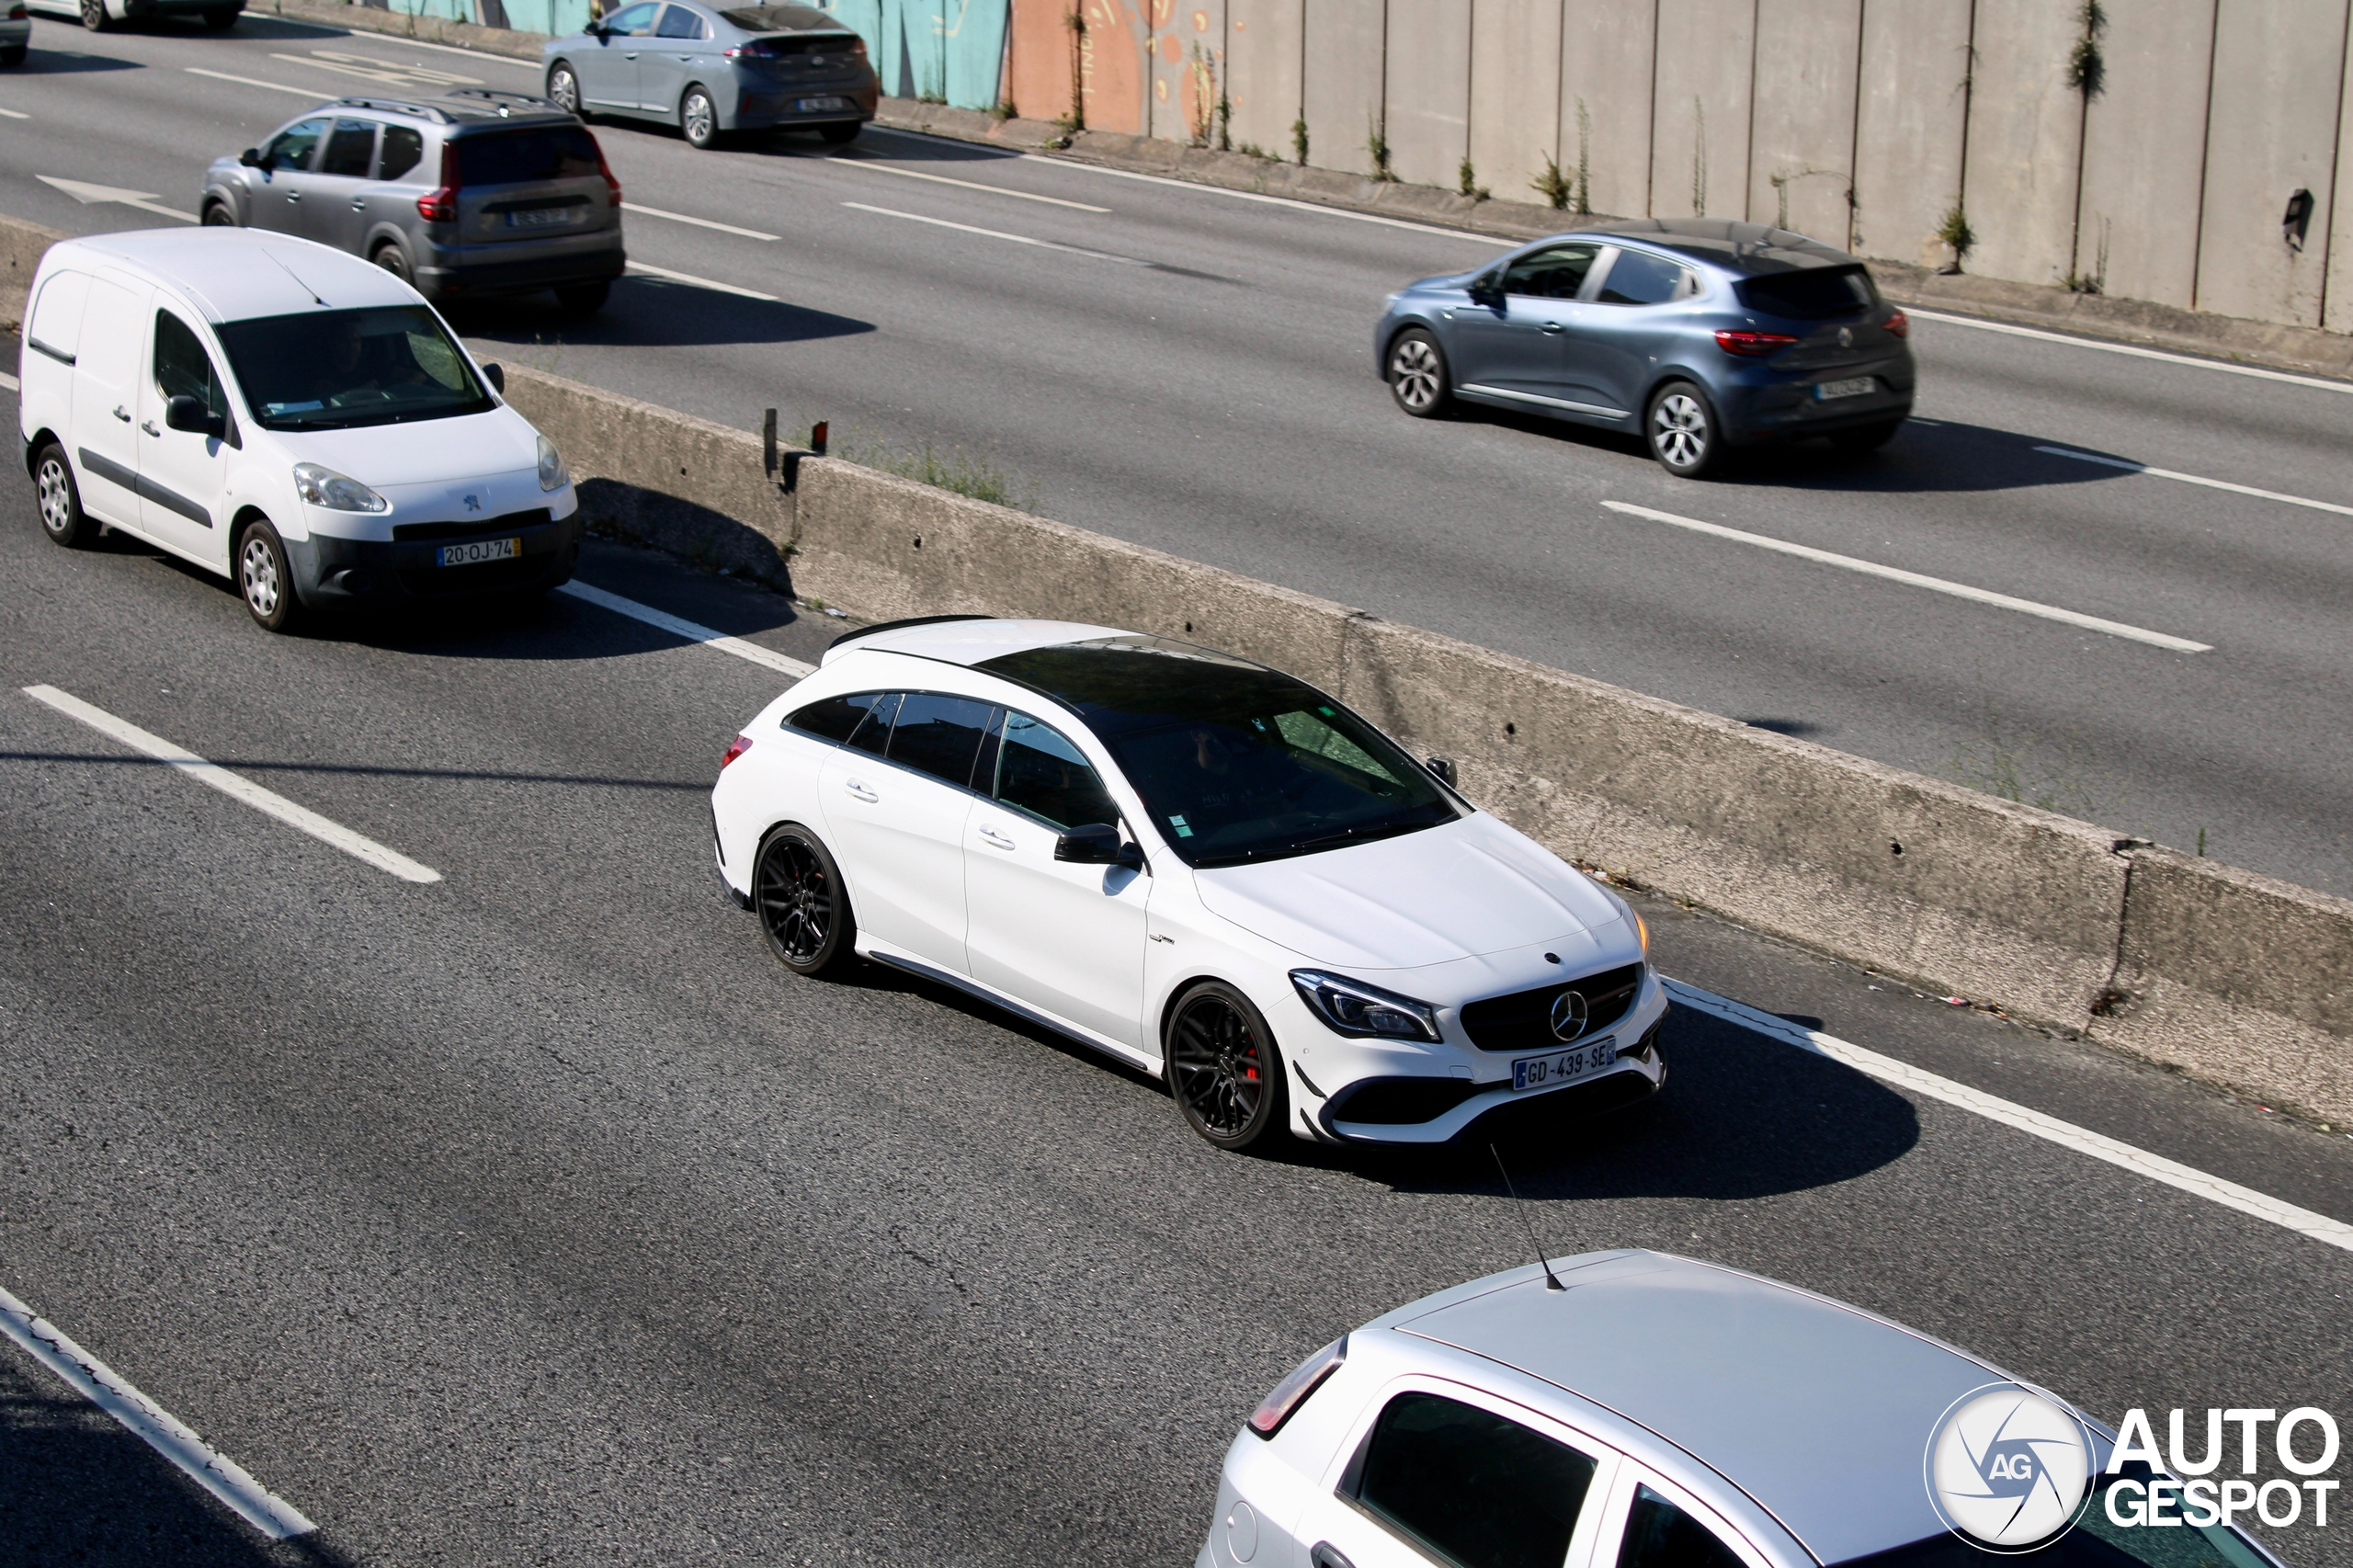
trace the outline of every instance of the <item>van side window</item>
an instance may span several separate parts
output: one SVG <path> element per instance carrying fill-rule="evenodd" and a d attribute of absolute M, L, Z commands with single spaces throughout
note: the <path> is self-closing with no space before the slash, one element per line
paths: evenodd
<path fill-rule="evenodd" d="M 166 398 L 182 395 L 198 398 L 212 415 L 226 415 L 227 407 L 222 387 L 202 343 L 194 331 L 169 311 L 157 311 L 153 341 L 153 373 L 157 388 Z"/>
<path fill-rule="evenodd" d="M 1516 1423 L 1476 1407 L 1428 1393 L 1408 1392 L 1390 1401 L 1343 1483 L 1343 1494 L 1438 1558 L 1470 1568 L 1557 1568 L 1563 1559 L 1597 1464 L 1595 1459 Z"/>
<path fill-rule="evenodd" d="M 1709 1529 L 1647 1485 L 1639 1487 L 1628 1517 L 1617 1561 L 1618 1568 L 1744 1568 L 1741 1560 Z"/>
<path fill-rule="evenodd" d="M 317 172 L 324 175 L 358 178 L 368 178 L 374 158 L 377 125 L 369 120 L 344 119 L 335 121 L 319 161 Z"/>
<path fill-rule="evenodd" d="M 381 180 L 397 180 L 416 167 L 423 156 L 423 139 L 421 131 L 412 127 L 386 126 L 382 136 L 377 176 Z"/>
<path fill-rule="evenodd" d="M 315 119 L 301 122 L 280 132 L 264 149 L 263 165 L 272 170 L 307 171 L 319 143 L 326 135 L 331 121 L 324 119 Z"/>

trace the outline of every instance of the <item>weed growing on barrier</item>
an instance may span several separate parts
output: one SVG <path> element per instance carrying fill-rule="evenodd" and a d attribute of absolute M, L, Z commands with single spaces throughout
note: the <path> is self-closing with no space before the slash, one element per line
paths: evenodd
<path fill-rule="evenodd" d="M 1292 148 L 1296 164 L 1303 166 L 1307 164 L 1309 155 L 1309 136 L 1307 124 L 1302 117 L 1294 120 L 1291 129 Z"/>
<path fill-rule="evenodd" d="M 1934 237 L 1950 249 L 1953 256 L 1950 270 L 1957 273 L 1976 242 L 1976 234 L 1969 222 L 1963 206 L 1957 201 L 1946 213 Z"/>
<path fill-rule="evenodd" d="M 1545 199 L 1549 206 L 1555 210 L 1566 210 L 1574 192 L 1570 181 L 1554 157 L 1539 151 L 1544 168 L 1530 183 L 1531 187 Z"/>
<path fill-rule="evenodd" d="M 2083 820 L 2097 820 L 2117 804 L 2096 789 L 2088 777 L 2091 759 L 2077 744 L 2070 741 L 2054 763 L 2036 757 L 2037 737 L 2007 729 L 1997 712 L 1987 710 L 1984 733 L 1960 745 L 1943 774 L 1952 781 L 2006 800 Z"/>
<path fill-rule="evenodd" d="M 1019 480 L 986 459 L 957 447 L 942 449 L 927 440 L 915 449 L 871 442 L 853 437 L 833 440 L 831 453 L 849 461 L 990 504 L 1032 513 L 1038 512 L 1040 498 L 1036 486 Z"/>
<path fill-rule="evenodd" d="M 1474 200 L 1485 200 L 1493 199 L 1491 191 L 1477 182 L 1474 167 L 1471 160 L 1467 157 L 1461 162 L 1458 172 L 1458 187 L 1461 194 Z"/>
<path fill-rule="evenodd" d="M 1366 149 L 1373 165 L 1373 178 L 1385 182 L 1392 182 L 1397 178 L 1391 167 L 1392 150 L 1385 135 L 1385 126 L 1381 121 L 1369 117 L 1369 131 Z"/>

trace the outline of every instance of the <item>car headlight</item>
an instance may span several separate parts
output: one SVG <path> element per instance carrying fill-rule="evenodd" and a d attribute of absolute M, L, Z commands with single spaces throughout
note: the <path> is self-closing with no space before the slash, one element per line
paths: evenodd
<path fill-rule="evenodd" d="M 1648 960 L 1650 954 L 1651 939 L 1646 923 L 1640 915 L 1630 908 L 1629 914 L 1631 918 L 1640 941 L 1642 955 L 1644 961 Z"/>
<path fill-rule="evenodd" d="M 551 492 L 562 489 L 572 483 L 571 477 L 556 448 L 542 435 L 538 437 L 537 457 L 539 483 L 543 492 Z"/>
<path fill-rule="evenodd" d="M 317 463 L 304 462 L 294 465 L 293 476 L 300 496 L 307 503 L 329 509 L 358 513 L 383 513 L 390 509 L 389 503 L 370 487 Z"/>
<path fill-rule="evenodd" d="M 1434 1043 L 1441 1041 L 1435 1008 L 1429 1004 L 1388 992 L 1362 983 L 1313 970 L 1290 971 L 1290 978 L 1307 1005 L 1335 1031 L 1346 1037 L 1415 1040 Z"/>

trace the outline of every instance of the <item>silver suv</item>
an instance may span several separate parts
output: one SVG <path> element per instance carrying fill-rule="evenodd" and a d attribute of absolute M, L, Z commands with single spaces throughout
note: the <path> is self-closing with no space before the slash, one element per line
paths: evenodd
<path fill-rule="evenodd" d="M 199 209 L 204 224 L 249 226 L 295 234 L 369 258 L 438 303 L 551 288 L 564 310 L 585 313 L 599 309 L 626 263 L 621 225 L 621 192 L 592 133 L 577 117 L 541 98 L 469 87 L 429 101 L 347 97 L 307 112 L 237 157 L 217 159 L 207 172 Z"/>

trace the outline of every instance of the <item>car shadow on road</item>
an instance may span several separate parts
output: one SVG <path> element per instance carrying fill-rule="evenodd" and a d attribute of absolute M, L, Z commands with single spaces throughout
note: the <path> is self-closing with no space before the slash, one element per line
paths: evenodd
<path fill-rule="evenodd" d="M 19 80 L 25 77 L 51 74 L 72 74 L 146 69 L 142 62 L 85 53 L 74 50 L 44 46 L 41 33 L 37 30 L 33 36 L 31 50 L 22 64 L 10 68 L 7 80 Z"/>
<path fill-rule="evenodd" d="M 531 295 L 443 308 L 463 336 L 530 348 L 517 358 L 553 374 L 562 374 L 564 347 L 705 347 L 796 343 L 870 334 L 878 330 L 872 323 L 780 301 L 759 300 L 663 278 L 632 274 L 617 280 L 606 307 L 592 316 L 569 315 L 558 309 L 551 295 Z"/>

